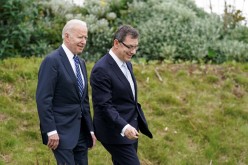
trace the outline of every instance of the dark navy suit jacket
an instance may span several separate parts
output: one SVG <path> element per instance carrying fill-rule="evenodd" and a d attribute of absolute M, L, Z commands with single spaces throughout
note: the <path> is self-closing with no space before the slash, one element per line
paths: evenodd
<path fill-rule="evenodd" d="M 120 134 L 125 125 L 129 124 L 139 130 L 144 134 L 151 138 L 152 138 L 152 135 L 148 128 L 146 120 L 140 105 L 137 101 L 137 86 L 135 78 L 133 74 L 131 62 L 127 63 L 128 68 L 132 76 L 135 88 L 135 98 L 133 98 L 132 90 L 130 84 L 121 70 L 110 54 L 106 54 L 96 63 L 92 70 L 90 80 L 91 85 L 92 89 L 92 96 L 94 111 L 93 123 L 96 137 L 100 141 L 107 144 L 131 144 L 137 141 L 133 140 L 130 140 Z"/>
<path fill-rule="evenodd" d="M 87 74 L 85 64 L 83 60 L 80 60 L 80 67 L 81 67 L 85 82 L 84 95 L 80 98 L 79 90 L 77 84 L 77 80 L 70 63 L 61 45 L 59 48 L 47 56 L 45 58 L 41 64 L 39 71 L 38 78 L 38 82 L 36 94 L 36 98 L 37 106 L 40 122 L 40 126 L 43 142 L 45 144 L 47 144 L 48 136 L 47 138 L 47 133 L 54 130 L 57 130 L 60 139 L 58 148 L 65 149 L 71 149 L 75 147 L 78 141 L 80 131 L 84 130 L 83 134 L 87 134 L 88 138 L 88 146 L 91 147 L 92 145 L 92 139 L 89 131 L 93 131 L 92 119 L 91 119 L 89 102 L 88 93 Z"/>

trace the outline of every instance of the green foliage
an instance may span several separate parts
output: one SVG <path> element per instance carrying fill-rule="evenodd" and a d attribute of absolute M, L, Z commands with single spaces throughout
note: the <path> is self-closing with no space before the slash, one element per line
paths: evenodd
<path fill-rule="evenodd" d="M 189 0 L 185 1 L 180 0 L 174 1 L 168 0 L 160 1 L 154 0 L 140 1 L 136 0 L 132 1 L 115 1 L 109 0 L 99 1 L 96 0 L 92 1 L 86 1 L 86 4 L 83 8 L 83 12 L 87 11 L 84 18 L 89 23 L 90 29 L 88 48 L 86 52 L 86 57 L 95 60 L 107 52 L 111 46 L 112 40 L 112 35 L 117 27 L 121 24 L 130 24 L 139 29 L 141 35 L 140 42 L 140 48 L 137 55 L 146 59 L 147 62 L 154 60 L 162 61 L 167 60 L 180 61 L 178 60 L 191 61 L 221 63 L 233 60 L 242 62 L 246 62 L 248 55 L 245 49 L 247 49 L 247 43 L 243 43 L 246 35 L 242 35 L 248 28 L 243 26 L 234 26 L 227 34 L 223 25 L 225 23 L 216 14 L 209 15 L 202 10 L 196 7 L 195 3 Z M 241 30 L 239 30 L 233 31 L 238 28 Z M 230 45 L 232 45 L 238 46 L 236 47 Z"/>
<path fill-rule="evenodd" d="M 85 6 L 76 6 L 68 1 L 52 0 L 46 0 L 42 1 L 34 0 L 9 0 L 0 2 L 0 16 L 2 20 L 0 22 L 0 39 L 1 37 L 0 59 L 16 56 L 26 57 L 35 56 L 43 56 L 52 50 L 57 48 L 62 42 L 61 35 L 62 28 L 67 20 L 74 18 L 85 20 L 88 24 L 89 30 L 89 39 L 84 54 L 85 59 L 89 61 L 96 61 L 102 56 L 111 48 L 113 34 L 118 27 L 123 24 L 129 24 L 137 28 L 140 33 L 140 48 L 136 55 L 142 57 L 146 62 L 150 62 L 154 60 L 161 62 L 168 60 L 175 62 L 186 61 L 192 61 L 200 63 L 222 63 L 226 61 L 248 62 L 248 51 L 246 51 L 248 46 L 248 28 L 240 24 L 244 17 L 241 11 L 235 9 L 231 6 L 226 5 L 225 12 L 222 18 L 214 14 L 209 14 L 198 8 L 192 0 L 99 0 L 85 0 Z"/>
<path fill-rule="evenodd" d="M 29 26 L 28 22 L 27 24 L 22 21 L 25 20 L 25 12 L 21 12 L 26 10 L 25 5 L 26 4 L 30 3 L 30 1 L 28 0 L 21 1 L 19 0 L 11 0 L 9 1 L 1 1 L 0 10 L 1 23 L 0 34 L 0 38 L 2 39 L 1 43 L 3 44 L 3 48 L 1 48 L 1 52 L 0 56 L 2 57 L 4 53 L 4 56 L 14 56 L 16 53 L 14 47 L 15 47 L 19 48 L 23 46 L 22 44 L 25 44 L 28 37 L 28 35 L 24 33 L 26 32 Z"/>
<path fill-rule="evenodd" d="M 247 47 L 247 44 L 241 44 L 240 49 L 236 49 L 235 54 L 231 55 L 230 54 L 226 55 L 224 52 L 233 52 L 231 45 L 216 48 L 216 44 L 220 42 L 224 45 L 228 42 L 232 44 L 238 45 L 239 41 L 232 40 L 230 41 L 223 40 L 224 32 L 222 22 L 217 16 L 204 14 L 201 10 L 197 9 L 195 5 L 192 1 L 162 1 L 160 2 L 151 0 L 146 3 L 138 1 L 131 4 L 129 9 L 133 20 L 138 20 L 134 24 L 138 26 L 141 34 L 140 47 L 139 55 L 146 58 L 147 61 L 156 60 L 162 61 L 166 59 L 177 60 L 203 61 L 208 62 L 221 63 L 227 60 L 247 61 L 247 52 L 242 51 Z M 238 57 L 244 57 L 242 59 Z M 225 49 L 225 51 L 221 49 Z"/>
<path fill-rule="evenodd" d="M 86 59 L 95 61 L 108 52 L 112 45 L 114 31 L 123 23 L 122 17 L 124 16 L 127 11 L 128 6 L 127 5 L 127 4 L 132 1 L 128 0 L 115 0 L 117 1 L 109 0 L 105 0 L 101 1 L 97 0 L 93 0 L 89 1 L 86 1 L 85 5 L 82 8 L 82 13 L 86 13 L 83 17 L 84 20 L 88 23 L 89 31 L 89 38 L 87 42 L 87 47 L 85 51 L 84 50 L 85 57 Z"/>
<path fill-rule="evenodd" d="M 230 32 L 227 36 L 227 39 L 232 40 L 236 40 L 242 43 L 243 42 L 247 44 L 248 44 L 248 28 L 243 26 L 236 26 L 236 28 L 231 31 Z"/>
<path fill-rule="evenodd" d="M 46 0 L 41 2 L 36 0 L 9 0 L 7 1 L 1 1 L 0 10 L 0 15 L 1 19 L 0 24 L 1 25 L 0 32 L 1 43 L 0 58 L 12 57 L 19 55 L 23 57 L 37 56 L 41 56 L 47 53 L 56 47 L 61 43 L 61 30 L 66 20 L 64 15 L 69 11 L 64 8 L 64 3 L 54 3 L 54 1 Z"/>

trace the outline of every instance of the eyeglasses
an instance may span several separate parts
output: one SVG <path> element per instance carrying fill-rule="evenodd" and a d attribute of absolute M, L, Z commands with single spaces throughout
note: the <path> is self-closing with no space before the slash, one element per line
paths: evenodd
<path fill-rule="evenodd" d="M 138 50 L 139 47 L 137 46 L 127 45 L 123 42 L 121 40 L 120 44 L 121 43 L 127 48 L 131 51 L 136 50 Z"/>

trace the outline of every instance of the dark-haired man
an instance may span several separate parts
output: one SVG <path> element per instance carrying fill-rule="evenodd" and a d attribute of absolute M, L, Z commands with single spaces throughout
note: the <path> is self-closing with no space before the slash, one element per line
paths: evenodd
<path fill-rule="evenodd" d="M 93 122 L 96 136 L 105 148 L 112 156 L 113 165 L 139 165 L 140 163 L 137 154 L 139 130 L 152 139 L 152 135 L 148 128 L 146 120 L 140 105 L 137 99 L 137 86 L 130 61 L 132 57 L 136 52 L 138 48 L 138 40 L 139 34 L 136 29 L 128 25 L 123 25 L 116 32 L 113 39 L 113 45 L 109 52 L 98 61 L 93 68 L 91 74 L 90 81 L 92 88 L 92 96 L 94 112 Z"/>

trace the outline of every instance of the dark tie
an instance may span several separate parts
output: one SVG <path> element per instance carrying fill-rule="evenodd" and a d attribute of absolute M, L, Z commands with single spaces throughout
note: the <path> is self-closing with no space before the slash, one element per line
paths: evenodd
<path fill-rule="evenodd" d="M 81 75 L 80 71 L 80 67 L 78 66 L 80 66 L 79 59 L 77 55 L 74 55 L 73 59 L 74 59 L 76 71 L 77 81 L 80 94 L 81 98 L 82 97 L 84 88 L 84 82 Z"/>

